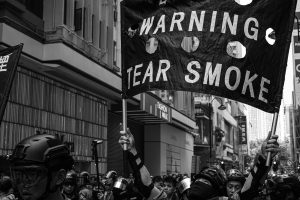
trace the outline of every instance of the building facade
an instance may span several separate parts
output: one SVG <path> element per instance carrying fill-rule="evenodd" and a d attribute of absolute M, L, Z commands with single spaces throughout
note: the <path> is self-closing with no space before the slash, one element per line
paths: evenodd
<path fill-rule="evenodd" d="M 232 109 L 233 101 L 226 99 L 210 95 L 204 94 L 195 94 L 194 101 L 195 99 L 195 114 L 197 126 L 199 127 L 198 132 L 198 136 L 196 136 L 194 144 L 194 153 L 195 155 L 193 165 L 194 163 L 194 172 L 198 173 L 200 169 L 209 165 L 216 164 L 224 163 L 226 168 L 231 168 L 235 163 L 238 158 L 238 147 L 236 142 L 238 135 L 238 126 L 237 121 L 232 113 Z"/>
<path fill-rule="evenodd" d="M 45 132 L 56 135 L 68 145 L 76 162 L 75 167 L 76 171 L 87 171 L 94 174 L 96 170 L 92 157 L 91 142 L 96 139 L 100 139 L 104 142 L 98 145 L 99 165 L 100 174 L 113 169 L 124 175 L 130 170 L 123 159 L 123 153 L 118 143 L 120 127 L 122 121 L 121 76 L 120 10 L 119 0 L 5 0 L 0 2 L 0 49 L 24 43 L 24 45 L 17 72 L 0 129 L 0 154 L 4 156 L 10 154 L 16 143 L 27 136 L 41 132 Z M 176 96 L 172 97 L 173 105 L 165 104 L 160 97 L 145 94 L 136 96 L 127 100 L 128 108 L 128 124 L 136 140 L 136 145 L 152 174 L 160 174 L 177 172 L 190 174 L 193 151 L 193 131 L 196 126 L 195 122 L 188 113 L 181 113 L 183 101 L 179 100 Z M 160 146 L 160 154 L 153 156 L 151 144 Z M 183 138 L 187 138 L 187 142 L 180 142 Z M 162 109 L 157 111 L 155 105 Z"/>

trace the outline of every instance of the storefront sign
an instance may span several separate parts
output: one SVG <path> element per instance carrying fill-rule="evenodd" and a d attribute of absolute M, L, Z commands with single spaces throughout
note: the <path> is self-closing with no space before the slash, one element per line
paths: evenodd
<path fill-rule="evenodd" d="M 300 53 L 300 41 L 298 37 L 298 35 L 296 36 L 294 36 L 294 53 Z"/>
<path fill-rule="evenodd" d="M 294 26 L 294 29 L 298 29 L 298 24 L 297 26 L 298 21 L 299 21 L 300 23 L 299 19 L 300 21 L 300 12 L 295 12 Z M 297 18 L 298 20 L 297 22 Z M 300 25 L 300 24 L 299 23 L 299 25 Z"/>
<path fill-rule="evenodd" d="M 248 146 L 246 145 L 241 145 L 241 152 L 243 155 L 248 154 Z"/>
<path fill-rule="evenodd" d="M 237 117 L 239 128 L 240 126 L 239 137 L 239 144 L 246 145 L 247 143 L 247 125 L 246 116 L 239 116 Z"/>
<path fill-rule="evenodd" d="M 141 102 L 140 106 L 142 110 L 146 111 L 146 112 L 155 116 L 168 122 L 171 122 L 171 108 L 166 104 L 162 102 L 156 98 L 151 96 L 151 95 L 144 93 L 141 96 Z"/>

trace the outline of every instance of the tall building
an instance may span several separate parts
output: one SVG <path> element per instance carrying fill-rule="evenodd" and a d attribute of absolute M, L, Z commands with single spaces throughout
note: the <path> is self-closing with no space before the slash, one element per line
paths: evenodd
<path fill-rule="evenodd" d="M 239 134 L 237 121 L 234 116 L 233 109 L 235 102 L 230 100 L 211 95 L 204 94 L 200 93 L 196 93 L 194 98 L 195 102 L 195 111 L 196 121 L 198 128 L 198 134 L 195 138 L 194 147 L 194 155 L 195 153 L 194 161 L 195 173 L 199 172 L 202 167 L 208 166 L 212 164 L 220 164 L 220 162 L 224 162 L 226 168 L 230 168 L 237 163 L 238 157 L 238 145 L 237 141 L 239 141 L 238 136 Z"/>
<path fill-rule="evenodd" d="M 26 136 L 33 135 L 38 131 L 57 135 L 69 146 L 75 161 L 75 169 L 79 171 L 87 171 L 94 174 L 96 170 L 92 156 L 92 141 L 99 138 L 104 142 L 98 145 L 99 165 L 100 174 L 112 169 L 125 176 L 129 169 L 123 162 L 123 153 L 118 143 L 120 127 L 122 120 L 121 75 L 120 4 L 119 0 L 12 0 L 0 2 L 0 49 L 24 43 L 23 49 L 5 113 L 0 129 L 0 154 L 2 158 L 11 153 L 16 143 Z M 192 108 L 187 105 L 188 99 L 172 97 L 173 105 L 166 104 L 158 97 L 149 93 L 143 93 L 127 100 L 128 110 L 128 126 L 135 137 L 137 148 L 152 174 L 183 173 L 190 173 L 192 162 L 195 122 L 192 116 Z M 0 160 L 0 171 L 5 167 Z"/>
<path fill-rule="evenodd" d="M 295 161 L 296 157 L 295 150 L 296 145 L 295 136 L 294 117 L 294 109 L 293 105 L 290 105 L 285 107 L 285 127 L 286 135 L 288 138 L 289 142 L 289 146 L 288 151 L 291 156 L 293 161 Z"/>
<path fill-rule="evenodd" d="M 294 120 L 294 133 L 293 137 L 295 146 L 294 145 L 294 149 L 296 160 L 300 161 L 299 160 L 300 154 L 300 68 L 299 70 L 300 62 L 300 41 L 299 34 L 300 30 L 298 28 L 300 24 L 299 22 L 300 14 L 300 2 L 298 1 L 297 0 L 297 4 L 295 16 L 295 21 L 293 29 L 292 38 L 292 48 L 293 66 L 294 77 L 293 75 L 294 89 L 293 96 Z"/>
<path fill-rule="evenodd" d="M 259 140 L 263 139 L 267 139 L 266 138 L 268 134 L 271 129 L 272 124 L 273 114 L 268 113 L 258 109 L 251 106 L 247 106 L 247 116 L 249 121 L 249 125 L 250 125 L 248 134 L 249 136 L 249 140 L 255 140 L 259 139 Z"/>

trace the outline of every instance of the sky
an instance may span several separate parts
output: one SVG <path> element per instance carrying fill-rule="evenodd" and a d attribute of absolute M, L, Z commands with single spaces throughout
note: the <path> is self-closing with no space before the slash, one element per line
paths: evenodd
<path fill-rule="evenodd" d="M 283 103 L 286 105 L 292 104 L 292 98 L 293 84 L 293 63 L 292 52 L 292 48 L 290 47 L 289 55 L 288 59 L 286 72 L 285 79 L 284 87 L 283 92 Z"/>

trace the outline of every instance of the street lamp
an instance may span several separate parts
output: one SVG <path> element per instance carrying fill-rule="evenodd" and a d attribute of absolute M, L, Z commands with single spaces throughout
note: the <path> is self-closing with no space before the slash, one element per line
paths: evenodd
<path fill-rule="evenodd" d="M 223 104 L 222 100 L 218 97 L 215 97 L 210 101 L 209 106 L 209 128 L 210 144 L 209 149 L 210 147 L 209 151 L 210 149 L 209 156 L 209 162 L 211 165 L 212 153 L 212 144 L 213 146 L 212 139 L 212 112 L 213 110 L 212 105 L 213 101 L 217 99 L 221 100 L 221 104 L 220 102 L 221 105 L 217 108 L 220 110 L 225 110 L 227 107 Z"/>
<path fill-rule="evenodd" d="M 97 145 L 103 143 L 103 140 L 96 139 L 92 141 L 92 151 L 93 157 L 95 161 L 96 167 L 96 179 L 98 187 L 98 191 L 100 188 L 100 184 L 99 173 L 98 160 L 98 156 Z"/>

